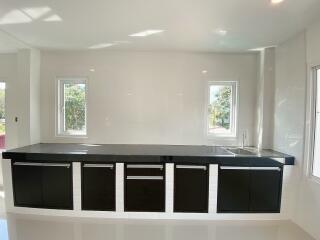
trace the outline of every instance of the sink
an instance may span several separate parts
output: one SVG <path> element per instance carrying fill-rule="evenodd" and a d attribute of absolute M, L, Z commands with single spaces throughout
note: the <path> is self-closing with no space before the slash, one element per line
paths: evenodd
<path fill-rule="evenodd" d="M 257 155 L 256 153 L 242 148 L 227 148 L 225 149 L 233 154 L 238 155 Z"/>

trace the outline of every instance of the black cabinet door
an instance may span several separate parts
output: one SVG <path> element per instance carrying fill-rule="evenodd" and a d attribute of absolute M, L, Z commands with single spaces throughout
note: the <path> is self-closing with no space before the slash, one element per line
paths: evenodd
<path fill-rule="evenodd" d="M 44 163 L 42 169 L 43 173 L 42 174 L 42 183 L 43 205 L 44 208 L 69 209 L 73 209 L 73 202 L 72 179 L 72 171 L 71 164 L 56 164 Z"/>
<path fill-rule="evenodd" d="M 130 178 L 126 180 L 126 196 L 125 209 L 126 211 L 147 212 L 163 212 L 165 209 L 165 204 L 164 181 L 160 179 L 150 179 L 153 178 L 159 178 L 158 176 L 156 177 L 149 177 L 148 179 L 144 179 Z"/>
<path fill-rule="evenodd" d="M 12 176 L 13 182 L 14 198 L 15 206 L 28 207 L 42 207 L 42 169 L 41 165 L 37 165 L 33 163 L 17 162 L 12 163 Z"/>
<path fill-rule="evenodd" d="M 115 211 L 115 173 L 114 164 L 84 164 L 82 167 L 82 209 L 86 210 Z"/>
<path fill-rule="evenodd" d="M 208 169 L 206 165 L 175 165 L 174 184 L 174 212 L 208 212 Z"/>
<path fill-rule="evenodd" d="M 220 167 L 219 171 L 218 186 L 218 212 L 225 212 L 236 213 L 247 212 L 249 211 L 250 197 L 250 171 L 240 167 L 236 168 Z"/>
<path fill-rule="evenodd" d="M 250 200 L 250 212 L 280 212 L 281 193 L 282 179 L 282 172 L 280 168 L 271 169 L 267 170 L 255 170 L 251 171 L 251 177 Z"/>
<path fill-rule="evenodd" d="M 165 180 L 164 173 L 165 173 L 163 164 L 127 164 L 125 174 L 125 211 L 146 212 L 161 212 L 165 211 Z"/>

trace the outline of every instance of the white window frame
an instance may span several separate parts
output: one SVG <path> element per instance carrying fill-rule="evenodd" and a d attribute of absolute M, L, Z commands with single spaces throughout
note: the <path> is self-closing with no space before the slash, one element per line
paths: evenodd
<path fill-rule="evenodd" d="M 65 77 L 60 77 L 58 78 L 57 79 L 57 100 L 56 113 L 57 111 L 56 117 L 57 121 L 56 126 L 56 136 L 59 137 L 75 137 L 86 138 L 88 133 L 88 118 L 87 120 L 88 104 L 87 102 L 88 98 L 88 79 L 83 77 L 75 77 L 71 78 Z M 64 84 L 67 84 L 65 83 L 81 84 L 85 84 L 85 120 L 86 132 L 83 134 L 75 134 L 68 132 L 64 130 Z"/>
<path fill-rule="evenodd" d="M 207 90 L 206 89 L 207 94 L 206 107 L 205 113 L 206 125 L 206 132 L 207 136 L 209 139 L 222 138 L 235 138 L 237 137 L 238 121 L 238 114 L 239 94 L 238 95 L 239 82 L 237 81 L 208 81 Z M 210 103 L 210 87 L 212 86 L 231 86 L 232 90 L 232 107 L 230 125 L 231 123 L 231 128 L 229 133 L 210 133 L 209 130 L 208 111 L 208 107 Z"/>
<path fill-rule="evenodd" d="M 311 72 L 309 80 L 310 82 L 308 90 L 310 92 L 309 105 L 308 103 L 307 115 L 306 119 L 310 119 L 310 126 L 309 131 L 311 132 L 307 132 L 305 133 L 310 135 L 306 138 L 307 140 L 306 147 L 307 145 L 307 160 L 308 158 L 306 169 L 307 167 L 307 176 L 313 181 L 320 183 L 320 177 L 316 176 L 313 173 L 314 159 L 315 141 L 316 123 L 316 112 L 317 104 L 316 106 L 317 98 L 317 94 L 319 94 L 317 91 L 317 71 L 320 70 L 320 65 L 316 65 L 313 67 L 311 67 Z"/>

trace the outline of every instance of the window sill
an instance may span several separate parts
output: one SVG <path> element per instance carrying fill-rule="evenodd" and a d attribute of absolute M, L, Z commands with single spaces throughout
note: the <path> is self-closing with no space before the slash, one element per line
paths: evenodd
<path fill-rule="evenodd" d="M 69 135 L 65 134 L 67 135 L 61 134 L 54 136 L 57 138 L 73 138 L 82 139 L 86 139 L 89 137 L 86 135 Z"/>
<path fill-rule="evenodd" d="M 215 135 L 211 134 L 213 135 L 210 134 L 210 136 L 208 133 L 207 138 L 208 139 L 237 139 L 237 136 L 235 135 L 219 135 L 213 134 Z"/>

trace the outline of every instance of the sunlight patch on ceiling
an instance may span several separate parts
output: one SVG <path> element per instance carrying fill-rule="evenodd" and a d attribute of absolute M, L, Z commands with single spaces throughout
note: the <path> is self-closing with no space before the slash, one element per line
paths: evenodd
<path fill-rule="evenodd" d="M 148 29 L 150 30 L 146 30 L 141 32 L 134 33 L 128 36 L 133 37 L 146 37 L 151 35 L 158 34 L 164 32 L 164 30 L 156 29 Z"/>
<path fill-rule="evenodd" d="M 0 25 L 12 24 L 16 24 L 29 23 L 38 20 L 42 20 L 45 22 L 61 22 L 62 18 L 58 15 L 53 12 L 51 8 L 47 6 L 42 6 L 44 7 L 32 7 L 20 9 L 16 9 L 12 10 L 4 15 L 4 16 L 0 17 Z"/>
<path fill-rule="evenodd" d="M 89 49 L 100 49 L 110 47 L 116 45 L 115 43 L 99 43 L 101 44 L 97 44 L 89 47 Z"/>
<path fill-rule="evenodd" d="M 52 15 L 44 19 L 43 21 L 48 22 L 58 22 L 62 21 L 62 19 L 59 15 L 55 14 L 53 15 Z"/>
<path fill-rule="evenodd" d="M 25 8 L 21 10 L 28 15 L 33 19 L 38 19 L 51 11 L 51 8 L 47 7 L 35 7 L 31 8 Z"/>
<path fill-rule="evenodd" d="M 0 19 L 0 25 L 9 24 L 27 23 L 32 22 L 32 18 L 30 17 L 25 13 L 20 10 L 13 10 L 9 12 L 2 17 Z"/>

